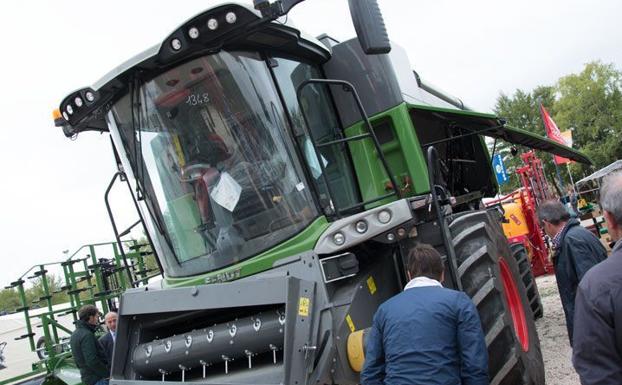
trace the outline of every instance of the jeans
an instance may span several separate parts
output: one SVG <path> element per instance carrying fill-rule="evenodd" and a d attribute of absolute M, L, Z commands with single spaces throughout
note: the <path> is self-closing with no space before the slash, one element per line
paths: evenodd
<path fill-rule="evenodd" d="M 95 384 L 96 385 L 109 385 L 109 379 L 102 379 L 98 380 Z"/>

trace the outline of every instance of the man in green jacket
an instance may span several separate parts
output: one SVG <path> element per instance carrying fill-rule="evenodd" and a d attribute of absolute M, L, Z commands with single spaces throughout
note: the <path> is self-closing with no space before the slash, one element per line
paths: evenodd
<path fill-rule="evenodd" d="M 98 341 L 94 334 L 99 324 L 99 310 L 93 305 L 85 305 L 79 309 L 78 314 L 79 319 L 76 323 L 76 329 L 72 334 L 70 343 L 74 360 L 80 371 L 82 382 L 86 385 L 108 385 L 110 373 L 109 367 L 104 350 Z"/>

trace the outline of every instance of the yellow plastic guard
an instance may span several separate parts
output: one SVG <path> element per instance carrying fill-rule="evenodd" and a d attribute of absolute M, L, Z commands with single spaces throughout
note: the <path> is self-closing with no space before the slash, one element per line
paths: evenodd
<path fill-rule="evenodd" d="M 529 234 L 529 229 L 528 229 L 526 220 L 523 213 L 521 204 L 517 202 L 511 203 L 506 203 L 502 205 L 505 211 L 505 216 L 509 221 L 509 223 L 503 223 L 503 231 L 507 238 L 510 238 Z"/>
<path fill-rule="evenodd" d="M 364 330 L 360 330 L 349 334 L 347 341 L 347 350 L 348 360 L 351 367 L 353 371 L 357 372 L 361 372 L 363 368 L 365 358 L 364 353 L 364 341 L 363 334 Z"/>

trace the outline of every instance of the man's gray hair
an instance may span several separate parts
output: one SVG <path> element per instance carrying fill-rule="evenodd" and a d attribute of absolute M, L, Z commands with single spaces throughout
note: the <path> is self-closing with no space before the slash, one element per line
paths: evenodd
<path fill-rule="evenodd" d="M 537 210 L 538 218 L 540 222 L 546 221 L 554 225 L 557 225 L 570 219 L 570 215 L 562 203 L 557 200 L 547 200 L 540 204 Z"/>
<path fill-rule="evenodd" d="M 600 205 L 602 209 L 609 212 L 613 217 L 618 225 L 622 225 L 622 171 L 618 171 L 605 177 L 600 192 Z"/>
<path fill-rule="evenodd" d="M 114 311 L 110 311 L 107 313 L 106 314 L 104 318 L 106 321 L 109 317 L 113 317 L 113 316 L 118 318 L 118 313 Z"/>

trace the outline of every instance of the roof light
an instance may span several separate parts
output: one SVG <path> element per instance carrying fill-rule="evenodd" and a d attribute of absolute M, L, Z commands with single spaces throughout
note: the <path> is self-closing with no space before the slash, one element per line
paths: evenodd
<path fill-rule="evenodd" d="M 171 43 L 171 48 L 176 51 L 178 51 L 182 48 L 182 44 L 180 40 L 177 38 L 173 39 L 172 38 L 170 45 Z"/>
<path fill-rule="evenodd" d="M 62 114 L 63 118 L 67 121 L 69 120 L 69 116 L 68 116 L 67 112 L 63 112 Z"/>
<path fill-rule="evenodd" d="M 67 105 L 66 108 L 66 112 L 70 115 L 74 114 L 73 113 L 73 107 L 71 105 Z"/>
<path fill-rule="evenodd" d="M 235 13 L 233 12 L 228 12 L 225 17 L 227 23 L 232 24 L 233 24 L 237 21 L 237 17 Z"/>
<path fill-rule="evenodd" d="M 74 100 L 74 104 L 75 103 L 77 107 L 82 107 L 83 103 L 82 99 L 78 96 L 76 96 Z"/>
<path fill-rule="evenodd" d="M 199 29 L 195 27 L 191 27 L 188 31 L 188 34 L 191 39 L 196 39 L 198 38 L 200 33 L 199 34 Z"/>
<path fill-rule="evenodd" d="M 89 102 L 93 102 L 95 100 L 95 96 L 91 91 L 87 91 L 85 94 L 86 100 Z"/>
<path fill-rule="evenodd" d="M 213 18 L 208 20 L 207 25 L 208 28 L 213 31 L 217 29 L 218 27 L 218 21 L 215 19 Z"/>

